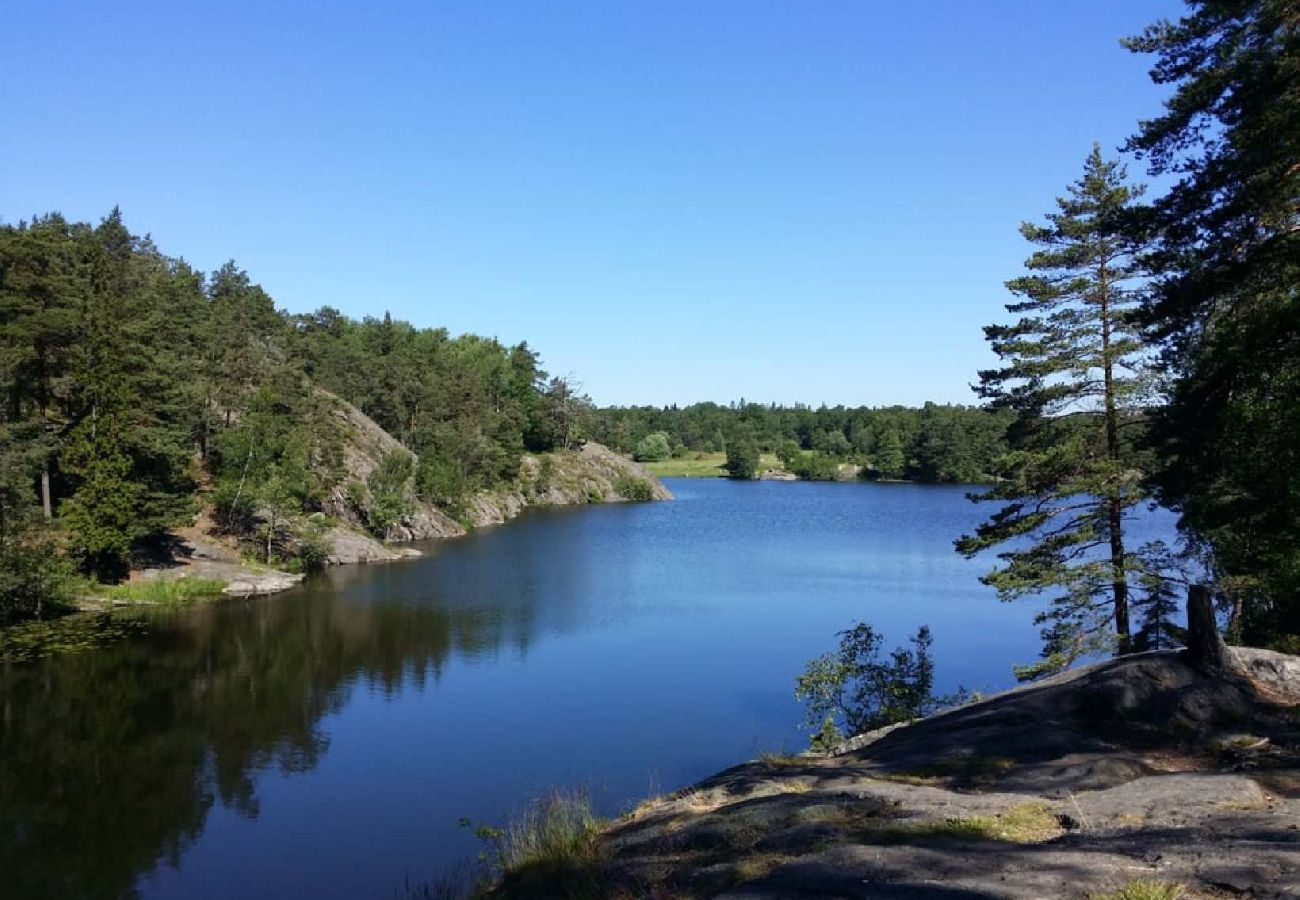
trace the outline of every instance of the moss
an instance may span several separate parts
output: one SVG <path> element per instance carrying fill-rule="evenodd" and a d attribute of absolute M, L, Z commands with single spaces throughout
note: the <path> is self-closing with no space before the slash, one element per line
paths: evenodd
<path fill-rule="evenodd" d="M 1128 883 L 1115 892 L 1090 895 L 1089 900 L 1177 900 L 1186 896 L 1186 887 L 1180 883 L 1152 880 L 1136 880 Z"/>

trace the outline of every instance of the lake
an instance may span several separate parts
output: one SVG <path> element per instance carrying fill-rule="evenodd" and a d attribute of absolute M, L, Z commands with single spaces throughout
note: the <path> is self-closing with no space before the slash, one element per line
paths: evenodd
<path fill-rule="evenodd" d="M 808 743 L 791 687 L 805 660 L 835 646 L 836 633 L 861 618 L 884 631 L 891 647 L 926 622 L 934 628 L 938 691 L 1012 685 L 1010 665 L 1035 658 L 1038 642 L 1031 604 L 1002 604 L 976 579 L 992 562 L 960 559 L 951 542 L 989 512 L 964 500 L 965 488 L 901 485 L 736 482 L 669 479 L 676 502 L 529 511 L 515 523 L 423 548 L 425 558 L 388 565 L 334 569 L 285 594 L 138 614 L 141 632 L 97 650 L 0 668 L 0 895 L 169 898 L 384 897 L 477 852 L 476 840 L 457 821 L 492 822 L 552 787 L 585 786 L 604 813 L 618 813 L 649 793 L 671 790 L 766 751 L 801 750 Z"/>

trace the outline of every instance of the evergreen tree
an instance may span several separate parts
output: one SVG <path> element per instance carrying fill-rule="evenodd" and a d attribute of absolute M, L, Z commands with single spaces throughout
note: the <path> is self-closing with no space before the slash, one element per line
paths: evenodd
<path fill-rule="evenodd" d="M 122 222 L 120 212 L 116 208 L 87 238 L 91 289 L 82 318 L 81 363 L 76 374 L 78 410 L 75 422 L 67 438 L 62 461 L 75 486 L 61 513 L 71 533 L 72 547 L 87 569 L 104 579 L 117 579 L 125 573 L 131 548 L 144 537 L 160 533 L 178 522 L 188 509 L 190 488 L 183 443 L 161 413 L 167 392 L 157 366 L 163 350 L 149 345 L 149 316 L 141 263 L 149 258 L 138 254 L 136 243 Z"/>
<path fill-rule="evenodd" d="M 983 579 L 1005 600 L 1057 590 L 1051 610 L 1042 615 L 1045 661 L 1034 674 L 1063 667 L 1082 654 L 1106 648 L 1130 648 L 1130 588 L 1138 574 L 1128 533 L 1130 515 L 1143 497 L 1139 472 L 1120 432 L 1141 419 L 1151 380 L 1144 372 L 1143 346 L 1132 324 L 1139 264 L 1128 226 L 1140 189 L 1126 186 L 1123 169 L 1094 149 L 1077 180 L 1044 225 L 1025 223 L 1020 231 L 1037 249 L 1026 262 L 1029 273 L 1007 284 L 1021 300 L 1006 307 L 1021 318 L 1013 324 L 987 326 L 986 337 L 1005 367 L 980 373 L 979 393 L 993 406 L 1014 409 L 1018 418 L 1012 430 L 1012 450 L 1000 464 L 1003 480 L 977 500 L 1003 502 L 1003 507 L 957 546 L 968 557 L 990 548 L 1009 546 L 998 554 L 1003 564 Z"/>
<path fill-rule="evenodd" d="M 1129 148 L 1148 159 L 1153 174 L 1172 176 L 1174 185 L 1155 205 L 1156 262 L 1159 278 L 1144 317 L 1164 343 L 1163 368 L 1175 381 L 1168 404 L 1158 413 L 1153 430 L 1164 465 L 1155 475 L 1161 500 L 1181 511 L 1181 526 L 1211 543 L 1221 583 L 1238 602 L 1233 618 L 1247 642 L 1280 641 L 1300 633 L 1300 377 L 1300 125 L 1300 5 L 1294 0 L 1190 0 L 1191 12 L 1175 23 L 1159 22 L 1126 43 L 1132 50 L 1155 55 L 1154 82 L 1175 87 L 1162 115 L 1143 123 Z"/>
<path fill-rule="evenodd" d="M 896 429 L 888 428 L 879 438 L 873 460 L 875 469 L 882 478 L 893 480 L 901 479 L 905 469 L 906 461 L 900 436 Z"/>
<path fill-rule="evenodd" d="M 760 462 L 760 449 L 751 432 L 742 431 L 727 442 L 725 468 L 732 479 L 751 480 L 758 477 Z"/>
<path fill-rule="evenodd" d="M 53 214 L 0 232 L 0 346 L 5 349 L 8 391 L 7 418 L 13 423 L 30 416 L 38 426 L 33 438 L 41 446 L 40 488 L 43 511 L 47 519 L 53 516 L 52 464 L 57 452 L 61 416 L 55 405 L 68 399 L 69 375 L 76 350 L 78 314 L 85 295 L 85 279 L 69 224 L 61 217 Z"/>

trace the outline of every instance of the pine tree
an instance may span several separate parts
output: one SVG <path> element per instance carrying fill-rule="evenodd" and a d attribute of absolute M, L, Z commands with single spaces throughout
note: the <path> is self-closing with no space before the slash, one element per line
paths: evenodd
<path fill-rule="evenodd" d="M 61 460 L 75 487 L 63 506 L 62 517 L 69 529 L 73 550 L 88 570 L 109 581 L 125 574 L 131 549 L 140 540 L 176 524 L 187 509 L 191 485 L 186 471 L 183 432 L 168 422 L 165 415 L 169 386 L 158 363 L 166 349 L 150 343 L 151 323 L 145 277 L 152 253 L 142 251 L 123 223 L 117 208 L 85 239 L 90 266 L 90 291 L 82 315 L 79 365 L 75 374 L 77 411 Z"/>
<path fill-rule="evenodd" d="M 1128 649 L 1130 640 L 1130 590 L 1137 573 L 1126 530 L 1134 507 L 1143 499 L 1140 474 L 1126 450 L 1121 430 L 1140 422 L 1150 379 L 1144 372 L 1143 346 L 1132 322 L 1139 263 L 1128 225 L 1141 189 L 1126 186 L 1124 170 L 1094 147 L 1078 179 L 1043 225 L 1026 223 L 1020 231 L 1037 248 L 1025 263 L 1029 272 L 1006 285 L 1020 299 L 1006 308 L 1021 318 L 1013 324 L 987 326 L 986 337 L 1005 367 L 980 373 L 979 393 L 993 407 L 1015 410 L 1011 452 L 1000 462 L 1002 481 L 976 500 L 1001 502 L 1004 506 L 973 534 L 958 541 L 958 550 L 968 556 L 999 546 L 1002 565 L 984 578 L 1006 600 L 1056 591 L 1051 610 L 1039 617 L 1044 627 L 1044 662 L 1028 673 L 1037 674 L 1065 666 L 1080 655 L 1108 648 Z"/>
<path fill-rule="evenodd" d="M 1153 429 L 1164 465 L 1155 475 L 1160 499 L 1181 511 L 1181 526 L 1212 544 L 1221 584 L 1238 600 L 1235 614 L 1246 642 L 1269 642 L 1300 633 L 1300 388 L 1300 112 L 1300 4 L 1293 0 L 1189 0 L 1190 13 L 1175 23 L 1159 22 L 1126 43 L 1134 52 L 1154 54 L 1153 81 L 1175 87 L 1162 115 L 1143 123 L 1129 147 L 1148 160 L 1153 174 L 1172 176 L 1173 187 L 1155 203 L 1156 266 L 1159 277 L 1144 317 L 1164 343 L 1163 368 L 1175 381 L 1168 404 L 1158 413 Z"/>
<path fill-rule="evenodd" d="M 874 459 L 874 467 L 884 479 L 896 480 L 902 478 L 905 470 L 906 460 L 901 439 L 897 430 L 889 427 L 881 436 L 878 442 Z"/>
<path fill-rule="evenodd" d="M 58 215 L 50 215 L 0 233 L 0 345 L 7 351 L 8 418 L 12 423 L 30 417 L 37 423 L 34 438 L 41 446 L 40 488 L 43 511 L 47 519 L 53 516 L 52 463 L 58 452 L 59 401 L 67 399 L 68 376 L 76 350 L 78 312 L 85 295 L 85 283 L 70 225 Z"/>

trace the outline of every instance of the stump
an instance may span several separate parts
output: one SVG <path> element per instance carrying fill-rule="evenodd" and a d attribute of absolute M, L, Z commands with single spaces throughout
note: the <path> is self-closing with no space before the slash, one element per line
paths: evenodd
<path fill-rule="evenodd" d="M 1223 640 L 1218 627 L 1209 587 L 1205 585 L 1190 585 L 1188 591 L 1188 615 L 1187 652 L 1189 660 L 1200 668 L 1212 671 L 1234 671 L 1236 667 L 1231 651 Z"/>

